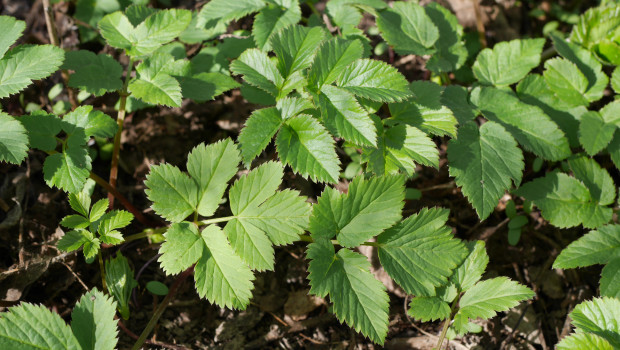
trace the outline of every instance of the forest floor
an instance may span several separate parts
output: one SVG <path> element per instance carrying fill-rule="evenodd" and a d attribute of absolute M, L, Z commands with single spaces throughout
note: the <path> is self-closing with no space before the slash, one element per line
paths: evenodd
<path fill-rule="evenodd" d="M 445 154 L 446 139 L 436 138 L 441 154 L 440 169 L 422 168 L 406 186 L 422 191 L 420 200 L 408 200 L 403 214 L 408 216 L 424 207 L 442 207 L 450 209 L 449 223 L 457 237 L 466 240 L 484 240 L 490 259 L 485 277 L 507 276 L 534 289 L 536 298 L 481 324 L 483 332 L 449 342 L 451 349 L 552 349 L 557 340 L 571 331 L 566 316 L 577 303 L 595 295 L 600 268 L 560 271 L 551 269 L 551 264 L 562 248 L 582 234 L 582 229 L 561 230 L 550 226 L 533 213 L 517 245 L 510 246 L 507 239 L 507 220 L 503 210 L 506 198 L 488 219 L 481 222 L 448 173 Z M 378 347 L 337 320 L 328 310 L 329 306 L 324 300 L 308 296 L 307 265 L 304 241 L 276 249 L 276 271 L 257 273 L 252 304 L 244 311 L 223 310 L 198 297 L 192 282 L 185 282 L 161 318 L 150 340 L 150 348 L 197 349 L 326 349 L 373 349 Z M 43 154 L 33 150 L 22 166 L 0 165 L 0 291 L 0 311 L 21 301 L 43 304 L 68 319 L 75 303 L 87 288 L 100 285 L 99 266 L 85 264 L 82 256 L 60 253 L 54 244 L 63 233 L 58 221 L 71 212 L 65 193 L 44 183 L 42 172 Z M 128 115 L 122 136 L 121 167 L 118 189 L 150 218 L 156 220 L 145 195 L 143 182 L 150 166 L 164 161 L 182 167 L 190 150 L 201 142 L 210 143 L 226 137 L 236 138 L 245 120 L 257 106 L 248 104 L 236 90 L 207 103 L 197 104 L 187 101 L 179 108 L 149 108 Z M 166 277 L 155 260 L 159 245 L 139 240 L 105 251 L 108 257 L 120 251 L 127 257 L 138 275 L 139 286 L 133 293 L 131 318 L 123 323 L 127 330 L 121 330 L 119 349 L 129 348 L 134 341 L 130 332 L 140 334 L 160 299 L 145 290 L 145 283 L 155 280 L 171 285 L 175 277 Z M 390 290 L 390 320 L 385 349 L 429 349 L 436 344 L 441 323 L 417 323 L 406 315 L 407 297 L 379 268 L 374 271 Z M 519 1 L 483 1 L 485 32 L 490 43 L 526 36 L 538 36 L 546 19 L 528 17 L 528 1 Z M 48 43 L 41 1 L 0 0 L 0 14 L 13 16 L 27 21 L 27 31 L 20 43 Z M 72 4 L 65 2 L 54 6 L 64 48 L 77 47 L 78 35 L 71 20 Z M 39 82 L 24 92 L 23 97 L 50 111 L 52 104 L 46 92 L 62 78 L 57 74 L 49 80 Z M 423 59 L 396 56 L 393 63 L 410 80 L 428 79 Z M 312 199 L 321 194 L 322 187 L 290 173 L 284 179 L 286 184 Z M 475 17 L 466 0 L 445 1 L 455 9 L 460 20 L 469 29 L 475 28 Z M 26 114 L 19 95 L 0 100 L 3 109 L 13 115 Z M 115 118 L 114 96 L 86 100 Z M 109 172 L 109 161 L 95 159 L 92 170 L 104 178 Z M 195 8 L 201 4 L 183 0 L 172 2 L 176 7 Z M 139 232 L 145 228 L 136 220 L 124 234 Z M 376 262 L 376 253 L 367 246 L 366 256 Z M 104 198 L 107 194 L 97 187 L 94 198 Z M 270 158 L 276 152 L 269 148 L 263 155 Z M 535 175 L 525 172 L 523 183 Z M 345 190 L 348 183 L 344 180 L 337 186 Z M 102 51 L 94 45 L 79 46 Z M 235 24 L 241 28 L 248 25 L 242 21 Z M 534 160 L 526 157 L 527 165 Z"/>

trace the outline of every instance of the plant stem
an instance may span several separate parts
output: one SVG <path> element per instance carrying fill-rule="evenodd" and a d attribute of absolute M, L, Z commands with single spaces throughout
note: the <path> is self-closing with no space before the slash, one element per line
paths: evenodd
<path fill-rule="evenodd" d="M 126 111 L 126 103 L 128 95 L 127 89 L 133 68 L 134 62 L 133 58 L 130 58 L 123 86 L 119 94 L 120 96 L 119 109 L 117 117 L 117 124 L 118 128 L 114 140 L 113 152 L 112 156 L 110 174 L 109 183 L 112 188 L 116 188 L 118 173 L 119 151 L 120 153 L 121 136 L 123 128 Z M 110 192 L 108 196 L 110 208 L 113 209 L 114 197 Z"/>
<path fill-rule="evenodd" d="M 306 3 L 312 12 L 320 19 L 322 19 L 322 17 L 321 15 L 314 5 L 310 2 L 306 2 Z"/>
<path fill-rule="evenodd" d="M 300 241 L 308 242 L 309 243 L 313 243 L 314 239 L 309 235 L 308 234 L 304 234 L 299 236 Z M 361 245 L 378 247 L 381 245 L 380 244 L 376 242 L 372 242 L 368 241 L 361 244 Z M 331 239 L 331 243 L 335 245 L 340 245 L 340 244 L 337 240 L 333 239 L 332 241 Z"/>
<path fill-rule="evenodd" d="M 53 8 L 51 5 L 49 0 L 43 0 L 43 10 L 47 29 L 51 44 L 58 47 L 61 47 L 54 18 Z M 73 110 L 78 106 L 78 103 L 75 92 L 73 89 L 68 86 L 69 76 L 68 72 L 65 68 L 60 72 L 64 82 L 64 84 L 67 88 L 69 100 Z"/>
<path fill-rule="evenodd" d="M 107 287 L 106 281 L 105 276 L 106 278 L 105 272 L 105 268 L 102 255 L 101 249 L 99 249 L 98 256 L 99 263 L 102 282 L 103 291 L 106 293 L 108 292 Z"/>
<path fill-rule="evenodd" d="M 444 322 L 444 323 L 436 348 L 439 350 L 441 349 L 443 342 L 446 336 L 451 322 L 456 310 L 456 307 L 461 296 L 460 293 L 459 293 L 453 302 L 451 306 L 451 310 L 450 315 Z"/>
<path fill-rule="evenodd" d="M 132 350 L 138 350 L 144 343 L 146 339 L 153 329 L 169 303 L 173 297 L 176 293 L 179 287 L 193 272 L 194 268 L 191 267 L 179 275 L 171 287 L 170 286 L 169 292 L 154 312 L 146 327 L 141 334 L 138 340 L 133 344 Z"/>
<path fill-rule="evenodd" d="M 204 226 L 205 225 L 213 224 L 216 223 L 229 221 L 237 217 L 233 216 L 229 216 L 227 217 L 223 217 L 205 220 L 201 221 L 197 221 L 196 224 Z"/>
<path fill-rule="evenodd" d="M 133 214 L 135 218 L 145 226 L 156 227 L 161 226 L 161 224 L 156 224 L 152 222 L 148 219 L 134 206 L 117 190 L 106 181 L 97 175 L 91 172 L 89 176 L 92 179 L 99 185 L 105 189 L 108 193 L 108 197 L 117 198 L 126 209 Z"/>
<path fill-rule="evenodd" d="M 146 229 L 139 233 L 134 234 L 126 237 L 123 243 L 127 243 L 136 240 L 148 237 L 155 234 L 163 233 L 169 228 L 166 226 L 164 227 L 160 227 L 155 229 L 149 228 Z"/>

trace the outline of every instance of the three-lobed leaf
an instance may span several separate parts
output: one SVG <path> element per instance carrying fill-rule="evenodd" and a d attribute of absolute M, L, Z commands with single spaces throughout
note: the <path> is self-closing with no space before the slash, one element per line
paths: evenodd
<path fill-rule="evenodd" d="M 506 42 L 501 42 L 495 45 L 492 49 L 486 48 L 479 53 L 477 58 L 472 67 L 474 75 L 481 83 L 498 86 L 506 86 L 517 82 L 526 76 L 529 71 L 539 65 L 541 55 L 545 40 L 541 38 L 537 39 L 519 39 Z"/>

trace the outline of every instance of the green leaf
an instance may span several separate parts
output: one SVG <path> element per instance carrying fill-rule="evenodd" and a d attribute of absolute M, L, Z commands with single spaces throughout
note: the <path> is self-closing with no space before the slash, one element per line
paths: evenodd
<path fill-rule="evenodd" d="M 561 173 L 553 172 L 544 177 L 535 179 L 519 188 L 515 193 L 533 202 L 541 209 L 543 217 L 553 225 L 560 228 L 571 227 L 581 224 L 585 227 L 592 228 L 597 227 L 611 220 L 612 212 L 611 208 L 599 206 L 592 198 L 588 188 L 578 180 Z"/>
<path fill-rule="evenodd" d="M 117 308 L 123 319 L 127 320 L 130 315 L 129 302 L 133 288 L 137 287 L 138 283 L 134 278 L 134 273 L 127 260 L 119 251 L 115 257 L 105 262 L 106 282 L 109 292 L 114 298 L 117 304 Z"/>
<path fill-rule="evenodd" d="M 100 96 L 106 93 L 121 90 L 122 86 L 122 66 L 114 59 L 111 56 L 103 54 L 97 55 L 92 52 L 85 50 L 79 50 L 77 51 L 70 51 L 65 54 L 65 61 L 62 68 L 76 71 L 70 76 L 68 84 L 71 87 L 80 89 L 88 92 L 96 96 Z"/>
<path fill-rule="evenodd" d="M 620 257 L 620 226 L 616 225 L 607 225 L 598 228 L 588 233 L 572 243 L 562 251 L 553 264 L 553 268 L 560 268 L 564 269 L 589 266 L 596 264 L 606 264 L 616 258 Z"/>
<path fill-rule="evenodd" d="M 203 102 L 208 101 L 225 92 L 240 86 L 236 81 L 229 76 L 218 72 L 213 72 L 209 73 L 204 72 L 189 76 L 182 77 L 180 76 L 175 76 L 181 87 L 183 97 L 191 99 L 197 102 Z"/>
<path fill-rule="evenodd" d="M 368 162 L 368 170 L 379 175 L 403 172 L 412 177 L 415 172 L 415 162 L 428 166 L 438 167 L 439 159 L 438 151 L 435 143 L 422 131 L 414 127 L 406 125 L 398 125 L 387 128 L 384 127 L 379 117 L 373 116 L 376 128 L 379 130 L 377 148 L 365 148 L 363 154 L 363 160 Z"/>
<path fill-rule="evenodd" d="M 103 236 L 104 235 L 108 235 L 115 230 L 126 227 L 130 224 L 134 217 L 132 213 L 122 210 L 113 210 L 103 215 L 99 223 L 98 229 L 98 233 Z"/>
<path fill-rule="evenodd" d="M 267 270 L 273 270 L 274 262 L 274 251 L 266 232 L 252 224 L 252 218 L 259 218 L 258 211 L 259 205 L 274 194 L 282 181 L 283 167 L 280 163 L 268 162 L 253 170 L 246 176 L 239 179 L 231 188 L 229 195 L 231 210 L 235 218 L 228 222 L 224 230 L 235 252 L 252 268 L 260 271 Z"/>
<path fill-rule="evenodd" d="M 388 318 L 389 298 L 382 283 L 375 279 L 369 270 L 370 264 L 366 257 L 362 255 L 343 248 L 336 253 L 332 244 L 327 240 L 322 239 L 308 246 L 307 256 L 310 261 L 308 269 L 311 288 L 310 293 L 322 297 L 329 295 L 330 299 L 333 304 L 333 310 L 340 321 L 346 323 L 375 342 L 382 345 L 386 336 L 388 328 Z"/>
<path fill-rule="evenodd" d="M 68 147 L 77 147 L 86 145 L 91 136 L 106 138 L 113 138 L 118 128 L 116 121 L 109 116 L 98 110 L 93 110 L 93 106 L 88 105 L 77 108 L 63 117 L 63 129 L 68 135 Z"/>
<path fill-rule="evenodd" d="M 563 101 L 573 107 L 582 105 L 587 106 L 589 102 L 585 95 L 586 90 L 588 87 L 588 80 L 574 63 L 562 58 L 554 58 L 545 62 L 545 70 L 543 77 L 552 91 Z"/>
<path fill-rule="evenodd" d="M 579 21 L 573 27 L 570 37 L 571 41 L 577 43 L 586 48 L 590 48 L 613 32 L 620 24 L 620 18 L 619 14 L 620 10 L 620 6 L 616 5 L 612 5 L 610 6 L 605 6 L 593 7 L 588 10 L 579 17 Z"/>
<path fill-rule="evenodd" d="M 616 100 L 609 103 L 602 108 L 599 112 L 602 117 L 606 123 L 615 125 L 620 128 L 620 100 Z"/>
<path fill-rule="evenodd" d="M 540 58 L 545 41 L 542 37 L 538 39 L 521 39 L 498 43 L 491 49 L 487 48 L 482 50 L 479 54 L 472 67 L 474 75 L 481 83 L 498 86 L 506 86 L 517 82 L 525 77 L 530 70 L 538 66 L 540 62 Z"/>
<path fill-rule="evenodd" d="M 342 88 L 354 94 L 374 101 L 393 102 L 401 101 L 412 95 L 407 81 L 402 74 L 400 74 L 396 68 L 384 62 L 370 59 L 362 59 L 354 62 L 345 69 L 338 79 L 338 85 Z"/>
<path fill-rule="evenodd" d="M 611 85 L 616 94 L 620 94 L 620 67 L 616 67 L 613 72 L 612 74 L 611 81 Z"/>
<path fill-rule="evenodd" d="M 84 228 L 88 227 L 90 225 L 90 221 L 86 218 L 80 215 L 70 215 L 63 218 L 60 223 L 62 226 L 73 229 Z"/>
<path fill-rule="evenodd" d="M 34 114 L 22 116 L 19 120 L 26 129 L 30 140 L 30 147 L 39 149 L 45 151 L 51 151 L 55 149 L 58 142 L 56 137 L 61 130 L 64 123 L 56 116 L 43 113 L 32 113 Z M 5 125 L 10 126 L 2 122 L 3 126 Z"/>
<path fill-rule="evenodd" d="M 205 216 L 211 216 L 218 207 L 225 190 L 226 190 L 228 181 L 237 173 L 238 165 L 241 160 L 237 147 L 231 139 L 229 138 L 209 145 L 201 144 L 195 147 L 188 156 L 187 165 L 188 172 L 196 183 L 198 188 L 197 207 L 198 214 Z"/>
<path fill-rule="evenodd" d="M 221 307 L 243 309 L 249 304 L 253 288 L 252 281 L 254 277 L 251 271 L 234 252 L 220 228 L 210 224 L 202 231 L 201 236 L 204 246 L 202 257 L 197 262 L 194 275 L 197 290 L 200 296 L 205 298 Z"/>
<path fill-rule="evenodd" d="M 188 176 L 180 171 L 177 167 L 167 164 L 152 166 L 149 175 L 147 175 L 145 182 L 147 197 L 153 202 L 152 209 L 159 215 L 171 222 L 180 222 L 195 211 L 198 204 L 198 187 L 194 181 Z"/>
<path fill-rule="evenodd" d="M 475 285 L 479 281 L 487 266 L 489 261 L 489 258 L 486 252 L 484 241 L 469 241 L 465 243 L 469 251 L 469 253 L 465 259 L 454 272 L 450 279 L 459 292 L 467 291 Z"/>
<path fill-rule="evenodd" d="M 149 281 L 146 285 L 146 289 L 150 292 L 156 295 L 165 296 L 169 293 L 169 291 L 168 287 L 164 284 L 160 282 L 156 281 Z"/>
<path fill-rule="evenodd" d="M 158 11 L 157 9 L 148 7 L 146 5 L 138 4 L 133 5 L 129 6 L 125 9 L 125 14 L 133 26 L 137 26 L 141 23 L 145 21 L 147 17 Z"/>
<path fill-rule="evenodd" d="M 69 197 L 69 203 L 72 209 L 79 213 L 85 217 L 88 217 L 90 208 L 91 200 L 90 195 L 84 192 L 86 185 L 82 192 L 76 193 L 70 193 L 68 197 Z"/>
<path fill-rule="evenodd" d="M 413 215 L 377 236 L 378 254 L 381 264 L 388 274 L 409 294 L 418 296 L 423 295 L 433 295 L 436 287 L 445 283 L 452 272 L 465 258 L 467 251 L 462 243 L 452 235 L 452 230 L 445 225 L 449 214 L 449 210 L 436 208 L 430 209 L 424 208 L 417 214 Z"/>
<path fill-rule="evenodd" d="M 398 2 L 393 4 L 393 8 L 388 8 L 380 12 L 376 18 L 376 22 L 382 36 L 387 43 L 392 46 L 397 53 L 404 55 L 410 54 L 421 55 L 430 54 L 434 52 L 433 46 L 439 38 L 439 31 L 425 11 L 423 7 L 416 3 L 412 2 Z"/>
<path fill-rule="evenodd" d="M 608 205 L 613 203 L 616 196 L 616 191 L 614 181 L 606 170 L 600 167 L 598 163 L 593 159 L 583 156 L 569 159 L 569 165 L 575 177 L 583 182 L 589 190 L 592 197 L 595 200 L 601 205 Z"/>
<path fill-rule="evenodd" d="M 157 71 L 150 67 L 151 61 L 143 61 L 143 62 L 136 67 L 139 77 L 131 81 L 128 86 L 128 90 L 134 98 L 138 98 L 147 103 L 160 104 L 172 107 L 180 107 L 182 99 L 181 87 L 178 81 L 170 75 L 162 71 Z"/>
<path fill-rule="evenodd" d="M 287 120 L 281 129 L 276 139 L 277 150 L 280 158 L 283 162 L 290 165 L 294 171 L 305 177 L 309 177 L 314 181 L 319 181 L 335 183 L 338 181 L 340 170 L 340 163 L 334 149 L 334 141 L 332 137 L 316 119 L 306 115 L 299 115 L 297 117 Z"/>
<path fill-rule="evenodd" d="M 600 292 L 601 296 L 605 296 L 620 299 L 620 256 L 612 259 L 607 263 L 603 269 L 601 274 L 600 285 Z"/>
<path fill-rule="evenodd" d="M 83 187 L 90 174 L 91 166 L 91 159 L 86 149 L 82 147 L 68 147 L 61 153 L 56 153 L 47 157 L 43 165 L 44 178 L 48 186 L 55 186 L 67 192 L 72 193 L 79 192 Z"/>
<path fill-rule="evenodd" d="M 0 99 L 21 91 L 29 85 L 35 80 L 39 80 L 47 77 L 59 69 L 64 59 L 64 51 L 58 47 L 50 45 L 39 45 L 35 46 L 19 46 L 7 52 L 6 56 L 0 62 Z"/>
<path fill-rule="evenodd" d="M 42 306 L 38 306 L 27 303 L 22 303 L 21 305 L 9 308 L 7 312 L 2 313 L 0 320 L 0 347 L 4 349 L 24 349 L 77 350 L 82 349 L 80 344 L 71 331 L 71 329 L 58 314 L 53 312 Z"/>
<path fill-rule="evenodd" d="M 20 164 L 27 155 L 28 147 L 28 139 L 27 130 L 19 121 L 5 113 L 0 111 L 0 124 L 3 126 L 0 130 L 0 161 L 16 164 Z M 40 144 L 35 141 L 35 145 L 39 146 Z"/>
<path fill-rule="evenodd" d="M 241 151 L 241 155 L 246 166 L 250 165 L 253 159 L 257 157 L 267 146 L 271 141 L 276 132 L 279 130 L 283 122 L 280 112 L 274 107 L 259 109 L 254 111 L 247 120 L 246 123 L 239 136 L 239 140 Z"/>
<path fill-rule="evenodd" d="M 0 39 L 0 57 L 1 59 L 8 50 L 15 42 L 19 38 L 26 27 L 26 23 L 15 18 L 11 16 L 0 16 L 0 31 L 4 35 Z"/>
<path fill-rule="evenodd" d="M 571 153 L 568 142 L 563 133 L 551 119 L 539 108 L 522 102 L 512 94 L 493 88 L 482 87 L 472 91 L 471 100 L 481 111 L 487 119 L 499 123 L 526 149 L 547 160 L 559 160 L 569 157 Z M 501 105 L 496 101 L 502 101 Z"/>
<path fill-rule="evenodd" d="M 131 56 L 140 56 L 149 55 L 163 45 L 173 40 L 181 34 L 188 26 L 192 18 L 191 11 L 180 9 L 168 9 L 158 11 L 148 17 L 133 30 L 131 31 L 132 41 L 131 49 L 127 53 Z"/>
<path fill-rule="evenodd" d="M 520 184 L 524 167 L 523 155 L 514 139 L 500 124 L 490 121 L 485 123 L 479 128 L 475 122 L 470 122 L 460 127 L 458 137 L 450 142 L 448 148 L 448 156 L 450 175 L 455 177 L 455 181 L 474 208 L 481 220 L 486 219 L 494 210 L 499 200 L 511 187 L 513 183 L 518 186 Z"/>
<path fill-rule="evenodd" d="M 522 301 L 530 299 L 536 294 L 532 290 L 520 284 L 505 277 L 499 277 L 479 282 L 467 291 L 461 298 L 459 302 L 459 310 L 455 317 L 454 325 L 458 332 L 464 330 L 462 326 L 466 320 L 479 318 L 486 319 L 494 317 L 497 312 L 504 311 L 516 306 Z"/>
<path fill-rule="evenodd" d="M 163 270 L 169 275 L 175 275 L 190 267 L 199 260 L 203 254 L 204 248 L 204 244 L 201 239 L 197 226 L 192 223 L 187 222 L 173 223 L 164 235 L 165 239 L 159 250 L 160 256 L 158 260 Z"/>
<path fill-rule="evenodd" d="M 94 288 L 90 291 L 82 296 L 76 305 L 72 312 L 71 329 L 82 349 L 112 350 L 116 347 L 118 340 L 118 334 L 117 323 L 114 319 L 116 311 L 116 303 L 108 296 Z"/>
<path fill-rule="evenodd" d="M 586 98 L 591 102 L 596 101 L 603 97 L 604 91 L 606 89 L 609 80 L 606 74 L 602 70 L 602 65 L 590 51 L 585 49 L 579 45 L 566 41 L 558 36 L 552 34 L 551 37 L 556 49 L 562 56 L 575 64 L 588 80 L 588 89 L 585 94 Z"/>
<path fill-rule="evenodd" d="M 93 237 L 91 233 L 87 231 L 82 229 L 74 230 L 68 232 L 58 241 L 57 245 L 58 249 L 68 252 L 74 251 L 79 249 L 84 244 L 91 241 Z"/>
<path fill-rule="evenodd" d="M 326 3 L 326 10 L 334 24 L 342 29 L 358 26 L 362 17 L 362 13 L 359 12 L 363 10 L 373 14 L 375 9 L 381 9 L 386 8 L 385 2 L 381 0 L 332 0 Z"/>
<path fill-rule="evenodd" d="M 464 124 L 469 121 L 474 119 L 478 113 L 473 105 L 469 103 L 469 94 L 466 87 L 455 85 L 449 85 L 444 88 L 440 98 L 441 105 L 445 106 L 450 109 L 457 120 L 459 124 Z M 414 94 L 418 95 L 418 92 L 414 90 Z"/>
<path fill-rule="evenodd" d="M 593 111 L 589 111 L 582 115 L 579 128 L 579 141 L 589 155 L 594 156 L 607 146 L 611 141 L 616 130 L 616 125 L 606 123 L 602 116 L 597 112 Z"/>
<path fill-rule="evenodd" d="M 583 105 L 575 108 L 571 108 L 554 94 L 542 76 L 538 74 L 530 74 L 518 84 L 516 89 L 519 99 L 528 104 L 539 107 L 546 114 L 556 123 L 565 134 L 571 147 L 579 147 L 578 132 L 580 121 L 580 116 L 588 111 Z"/>
<path fill-rule="evenodd" d="M 261 0 L 238 0 L 233 2 L 226 0 L 213 0 L 204 5 L 199 14 L 199 19 L 198 26 L 203 27 L 204 25 L 214 21 L 219 21 L 227 24 L 233 20 L 237 20 L 251 13 L 259 11 L 265 6 L 265 2 Z"/>
<path fill-rule="evenodd" d="M 461 40 L 463 36 L 463 28 L 459 23 L 458 18 L 451 11 L 435 2 L 431 2 L 424 7 L 426 13 L 439 30 L 439 37 L 435 44 L 436 51 L 426 63 L 426 68 L 436 73 L 457 71 L 464 64 L 468 57 L 468 51 L 465 45 Z"/>
<path fill-rule="evenodd" d="M 341 38 L 335 37 L 323 43 L 320 48 L 308 72 L 308 86 L 318 91 L 323 85 L 333 83 L 351 63 L 362 57 L 363 47 L 359 40 L 346 40 Z"/>
<path fill-rule="evenodd" d="M 270 4 L 266 7 L 263 8 L 255 18 L 252 29 L 252 34 L 257 47 L 264 51 L 271 51 L 270 39 L 274 37 L 274 35 L 284 28 L 288 27 L 297 23 L 301 20 L 301 10 L 298 1 L 294 1 L 289 1 L 284 7 L 280 4 Z"/>
<path fill-rule="evenodd" d="M 105 16 L 99 21 L 98 25 L 100 33 L 109 45 L 115 48 L 128 50 L 132 47 L 134 27 L 126 16 L 120 11 L 115 12 Z"/>
<path fill-rule="evenodd" d="M 562 339 L 556 346 L 556 350 L 588 350 L 592 349 L 603 350 L 613 350 L 613 348 L 607 341 L 600 337 L 593 334 L 579 332 L 581 333 L 574 333 Z"/>
<path fill-rule="evenodd" d="M 343 89 L 329 85 L 324 85 L 321 89 L 319 96 L 319 100 L 323 121 L 332 134 L 360 146 L 376 146 L 376 131 L 375 126 L 365 109 L 360 106 L 354 95 Z"/>
<path fill-rule="evenodd" d="M 325 30 L 320 27 L 315 27 L 311 28 L 295 25 L 284 29 L 272 36 L 271 44 L 278 60 L 277 66 L 283 77 L 287 77 L 295 72 L 309 67 L 313 60 L 320 45 L 326 38 Z"/>
<path fill-rule="evenodd" d="M 284 85 L 284 80 L 275 63 L 268 57 L 266 53 L 257 49 L 248 49 L 241 54 L 238 59 L 232 62 L 230 66 L 231 72 L 236 75 L 243 75 L 243 79 L 249 84 L 267 92 L 276 98 L 280 94 L 280 88 Z"/>
<path fill-rule="evenodd" d="M 620 299 L 605 297 L 601 298 L 594 298 L 593 300 L 584 302 L 576 306 L 574 310 L 568 315 L 571 317 L 573 325 L 577 327 L 577 329 L 594 334 L 608 341 L 612 347 L 616 348 L 620 347 L 620 326 L 617 321 L 620 319 Z"/>
<path fill-rule="evenodd" d="M 395 175 L 380 177 L 376 177 L 366 180 L 359 176 L 350 183 L 348 193 L 344 195 L 332 190 L 324 192 L 318 200 L 318 204 L 313 206 L 313 212 L 310 219 L 309 230 L 313 236 L 331 239 L 335 234 L 340 244 L 346 247 L 355 247 L 375 236 L 396 223 L 402 216 L 401 210 L 404 204 L 404 177 Z"/>
<path fill-rule="evenodd" d="M 314 109 L 314 105 L 309 100 L 301 98 L 295 97 L 285 97 L 277 101 L 276 106 L 277 110 L 280 111 L 281 119 L 289 119 L 294 117 L 300 114 L 309 109 Z"/>
<path fill-rule="evenodd" d="M 450 305 L 438 297 L 429 297 L 420 296 L 412 298 L 409 307 L 408 314 L 415 319 L 425 322 L 447 319 L 450 315 Z"/>
<path fill-rule="evenodd" d="M 448 135 L 454 137 L 456 136 L 456 127 L 457 121 L 451 109 L 443 105 L 442 96 L 442 87 L 430 81 L 415 81 L 410 84 L 410 88 L 415 96 L 404 102 L 388 104 L 391 116 L 390 121 L 401 122 L 415 127 L 432 134 L 439 136 L 443 136 Z"/>

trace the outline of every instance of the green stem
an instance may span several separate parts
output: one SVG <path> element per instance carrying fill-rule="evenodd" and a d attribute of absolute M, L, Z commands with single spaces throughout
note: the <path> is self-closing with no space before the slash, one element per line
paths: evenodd
<path fill-rule="evenodd" d="M 107 287 L 106 280 L 105 268 L 102 255 L 101 249 L 99 249 L 98 256 L 99 263 L 100 267 L 102 283 L 103 291 L 106 293 L 108 293 Z"/>
<path fill-rule="evenodd" d="M 307 4 L 312 12 L 321 20 L 322 20 L 322 17 L 320 13 L 316 8 L 311 2 L 307 2 L 306 4 Z"/>
<path fill-rule="evenodd" d="M 461 295 L 459 294 L 452 303 L 451 308 L 450 316 L 445 320 L 443 326 L 436 348 L 439 350 L 441 349 L 443 342 L 447 334 L 451 321 L 455 314 L 457 304 L 460 299 Z"/>
<path fill-rule="evenodd" d="M 129 95 L 127 91 L 129 82 L 134 64 L 133 58 L 130 58 L 123 87 L 119 93 L 120 96 L 119 109 L 117 117 L 117 122 L 118 128 L 114 140 L 113 152 L 112 156 L 110 174 L 109 182 L 112 188 L 116 187 L 118 172 L 118 166 L 120 149 L 121 137 L 126 111 L 126 102 Z M 113 208 L 114 196 L 109 192 L 108 197 L 111 209 Z"/>
<path fill-rule="evenodd" d="M 306 234 L 299 236 L 300 241 L 309 242 L 307 243 L 312 243 L 315 241 L 314 240 L 310 235 Z M 380 245 L 379 243 L 375 242 L 365 242 L 360 245 L 368 246 L 379 247 Z M 340 245 L 340 244 L 337 240 L 333 239 L 332 241 L 331 239 L 331 243 L 335 245 Z"/>
<path fill-rule="evenodd" d="M 150 236 L 156 234 L 164 233 L 168 229 L 167 225 L 166 227 L 160 227 L 155 229 L 151 228 L 148 228 L 139 233 L 134 234 L 126 237 L 123 243 L 127 243 L 136 240 L 149 237 Z"/>
<path fill-rule="evenodd" d="M 216 223 L 229 221 L 236 218 L 235 216 L 230 216 L 226 217 L 223 217 L 205 220 L 199 221 L 196 222 L 197 225 L 202 226 L 203 226 Z"/>
<path fill-rule="evenodd" d="M 141 348 L 149 334 L 151 333 L 157 322 L 165 310 L 167 306 L 175 294 L 180 285 L 191 275 L 194 269 L 195 268 L 191 267 L 183 272 L 175 281 L 171 287 L 170 286 L 169 292 L 163 300 L 159 305 L 153 314 L 146 327 L 141 334 L 137 341 L 133 344 L 132 350 L 137 350 Z"/>

